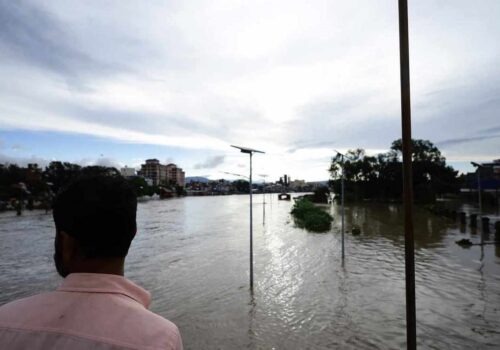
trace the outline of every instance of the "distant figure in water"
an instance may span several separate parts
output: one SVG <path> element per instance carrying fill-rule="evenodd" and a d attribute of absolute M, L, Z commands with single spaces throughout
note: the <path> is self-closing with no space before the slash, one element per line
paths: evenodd
<path fill-rule="evenodd" d="M 69 349 L 73 350 L 96 349 L 182 349 L 182 342 L 178 328 L 171 322 L 147 309 L 150 303 L 150 293 L 124 277 L 124 261 L 136 232 L 136 216 L 137 202 L 135 192 L 123 178 L 114 176 L 96 176 L 81 178 L 72 183 L 55 198 L 53 209 L 53 215 L 56 227 L 54 260 L 57 272 L 65 279 L 56 291 L 41 294 L 9 303 L 0 307 L 0 349 Z"/>

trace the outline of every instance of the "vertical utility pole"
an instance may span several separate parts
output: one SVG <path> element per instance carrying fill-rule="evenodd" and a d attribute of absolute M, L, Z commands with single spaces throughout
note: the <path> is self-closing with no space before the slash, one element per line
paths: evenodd
<path fill-rule="evenodd" d="M 341 258 L 342 256 L 342 261 L 344 261 L 345 255 L 345 203 L 344 199 L 345 195 L 345 165 L 344 161 L 345 155 L 335 150 L 336 153 L 341 156 L 342 162 L 342 166 L 341 187 L 341 245 L 342 251 Z"/>
<path fill-rule="evenodd" d="M 264 181 L 263 196 L 263 225 L 265 222 L 265 207 L 266 203 L 265 200 L 265 179 Z"/>
<path fill-rule="evenodd" d="M 249 154 L 250 158 L 250 165 L 249 184 L 250 206 L 250 288 L 253 294 L 253 213 L 252 178 L 252 159 L 253 153 L 265 153 L 265 152 L 245 147 L 231 145 L 231 147 L 237 148 L 243 153 Z"/>
<path fill-rule="evenodd" d="M 482 246 L 484 243 L 484 236 L 483 232 L 484 232 L 482 217 L 482 203 L 481 184 L 481 180 L 480 171 L 481 167 L 478 167 L 477 171 L 478 191 L 479 211 L 479 220 L 481 224 L 481 228 L 480 237 L 481 235 L 480 241 Z"/>
<path fill-rule="evenodd" d="M 266 204 L 265 197 L 266 191 L 265 193 L 266 183 L 265 179 L 269 175 L 263 174 L 258 175 L 262 178 L 263 178 L 263 187 L 262 191 L 263 201 L 262 203 L 263 207 L 263 225 L 265 225 L 265 208 Z"/>
<path fill-rule="evenodd" d="M 481 223 L 481 231 L 480 236 L 481 234 L 480 241 L 481 245 L 485 244 L 484 243 L 483 231 L 482 214 L 482 205 L 481 184 L 481 177 L 480 170 L 484 166 L 480 164 L 475 162 L 471 162 L 472 165 L 477 168 L 477 181 L 478 201 L 479 216 L 479 220 Z"/>
<path fill-rule="evenodd" d="M 341 190 L 341 197 L 342 195 L 341 201 L 342 213 L 341 224 L 342 234 L 341 232 L 342 246 L 342 260 L 344 260 L 345 256 L 345 198 L 345 187 L 344 183 L 345 179 L 344 158 L 344 156 L 342 153 L 342 169 Z"/>
<path fill-rule="evenodd" d="M 409 48 L 408 31 L 408 11 L 407 0 L 399 0 L 399 28 L 400 62 L 401 96 L 402 126 L 402 143 L 403 165 L 403 189 L 404 211 L 405 243 L 405 274 L 407 337 L 407 349 L 416 350 L 416 317 L 415 294 L 415 272 L 414 249 L 413 205 L 412 164 L 411 115 L 410 90 Z"/>
<path fill-rule="evenodd" d="M 249 153 L 250 157 L 250 173 L 249 178 L 250 206 L 250 287 L 252 291 L 253 289 L 253 205 L 252 176 L 252 159 L 253 153 L 251 152 Z"/>

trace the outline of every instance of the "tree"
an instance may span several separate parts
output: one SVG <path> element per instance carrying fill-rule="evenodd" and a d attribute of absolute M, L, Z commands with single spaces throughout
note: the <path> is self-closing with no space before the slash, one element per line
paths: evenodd
<path fill-rule="evenodd" d="M 54 193 L 57 193 L 60 189 L 62 187 L 80 174 L 81 166 L 67 162 L 52 161 L 45 169 L 43 174 L 45 181 L 51 185 Z"/>
<path fill-rule="evenodd" d="M 187 193 L 184 187 L 176 184 L 175 187 L 175 191 L 178 197 L 179 196 L 183 196 L 187 194 Z"/>
<path fill-rule="evenodd" d="M 400 199 L 402 192 L 402 140 L 395 140 L 388 152 L 379 154 L 375 156 L 367 156 L 363 149 L 349 150 L 346 154 L 343 165 L 340 154 L 333 158 L 330 170 L 332 179 L 331 184 L 335 193 L 340 193 L 340 177 L 342 166 L 344 166 L 346 186 L 346 198 L 360 199 L 365 198 L 390 199 Z M 433 201 L 437 195 L 458 192 L 457 172 L 451 167 L 446 165 L 446 161 L 437 147 L 431 142 L 427 140 L 412 140 L 412 150 L 414 193 L 416 201 Z"/>
<path fill-rule="evenodd" d="M 101 175 L 110 176 L 121 176 L 121 174 L 116 168 L 112 167 L 108 167 L 95 165 L 96 166 L 87 166 L 81 169 L 80 173 L 84 176 L 97 176 Z"/>
<path fill-rule="evenodd" d="M 412 155 L 412 162 L 431 162 L 440 165 L 445 165 L 445 159 L 439 150 L 431 141 L 427 140 L 416 139 L 412 139 L 411 151 Z M 398 158 L 402 157 L 402 139 L 394 140 L 391 146 L 391 151 L 396 152 Z"/>
<path fill-rule="evenodd" d="M 326 186 L 320 186 L 314 190 L 312 195 L 308 195 L 307 198 L 308 198 L 314 203 L 328 203 L 328 201 L 330 193 L 329 188 Z"/>
<path fill-rule="evenodd" d="M 134 189 L 138 197 L 141 197 L 147 195 L 147 196 L 151 196 L 155 193 L 153 187 L 148 185 L 147 181 L 142 177 L 140 176 L 135 176 L 128 179 L 129 182 Z"/>
<path fill-rule="evenodd" d="M 240 180 L 242 179 L 233 181 L 233 185 L 238 193 L 249 193 L 249 182 L 245 180 Z"/>

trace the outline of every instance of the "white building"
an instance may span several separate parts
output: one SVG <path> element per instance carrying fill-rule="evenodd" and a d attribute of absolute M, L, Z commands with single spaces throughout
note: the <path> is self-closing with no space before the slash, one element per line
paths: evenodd
<path fill-rule="evenodd" d="M 126 177 L 131 177 L 136 176 L 136 172 L 135 168 L 133 168 L 125 166 L 125 167 L 122 168 L 121 167 L 120 172 L 122 176 L 128 178 Z"/>

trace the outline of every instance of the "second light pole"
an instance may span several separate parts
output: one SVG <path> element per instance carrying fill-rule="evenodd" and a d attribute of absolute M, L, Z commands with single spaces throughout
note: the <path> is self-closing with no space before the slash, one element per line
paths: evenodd
<path fill-rule="evenodd" d="M 341 156 L 342 162 L 342 167 L 341 188 L 341 226 L 342 254 L 342 260 L 344 260 L 345 256 L 345 241 L 344 237 L 345 233 L 345 221 L 344 219 L 345 215 L 344 194 L 345 169 L 344 168 L 344 154 L 341 153 L 335 150 L 336 153 Z"/>
<path fill-rule="evenodd" d="M 253 292 L 253 210 L 252 205 L 253 207 L 252 196 L 252 159 L 253 153 L 265 153 L 265 152 L 245 147 L 231 145 L 231 147 L 237 148 L 243 153 L 249 154 L 250 163 L 249 182 L 250 207 L 250 288 Z"/>
<path fill-rule="evenodd" d="M 475 162 L 471 162 L 472 165 L 477 168 L 477 183 L 479 214 L 479 221 L 481 224 L 481 230 L 480 236 L 481 234 L 480 240 L 482 246 L 484 244 L 483 229 L 482 215 L 482 211 L 481 182 L 481 178 L 480 171 L 482 167 L 483 169 L 483 165 L 480 164 Z"/>
<path fill-rule="evenodd" d="M 265 204 L 266 206 L 265 197 L 265 180 L 268 175 L 264 174 L 259 174 L 259 176 L 263 178 L 263 187 L 262 191 L 263 199 L 263 224 L 265 224 Z"/>

